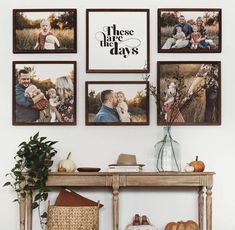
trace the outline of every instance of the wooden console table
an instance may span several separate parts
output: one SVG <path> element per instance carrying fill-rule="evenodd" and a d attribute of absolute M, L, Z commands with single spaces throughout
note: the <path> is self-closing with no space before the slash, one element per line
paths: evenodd
<path fill-rule="evenodd" d="M 111 187 L 113 195 L 113 230 L 118 230 L 119 228 L 118 224 L 119 214 L 118 206 L 119 194 L 119 187 L 159 187 L 157 186 L 168 187 L 171 189 L 175 187 L 193 187 L 198 188 L 198 217 L 199 229 L 203 230 L 204 206 L 204 192 L 206 192 L 206 230 L 212 230 L 212 194 L 213 178 L 214 172 L 192 173 L 156 173 L 152 172 L 130 173 L 117 173 L 119 172 L 112 173 L 108 172 L 90 173 L 50 173 L 48 178 L 47 185 L 49 187 L 67 186 L 70 187 L 72 186 L 77 187 L 83 186 L 88 187 L 94 186 L 95 187 Z M 32 230 L 32 210 L 31 206 L 32 202 L 32 196 L 28 195 L 25 199 L 21 199 L 20 204 L 20 230 Z"/>

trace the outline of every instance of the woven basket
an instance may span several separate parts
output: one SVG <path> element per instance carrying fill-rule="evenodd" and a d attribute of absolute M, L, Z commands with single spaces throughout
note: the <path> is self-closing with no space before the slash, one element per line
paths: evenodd
<path fill-rule="evenodd" d="M 87 206 L 73 207 L 57 206 L 49 205 L 48 208 L 47 230 L 98 230 L 99 228 L 98 219 L 99 221 L 99 210 L 98 206 Z"/>

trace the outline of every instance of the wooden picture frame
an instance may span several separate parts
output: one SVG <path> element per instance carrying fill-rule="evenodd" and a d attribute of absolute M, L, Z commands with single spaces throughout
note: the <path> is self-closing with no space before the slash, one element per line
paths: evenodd
<path fill-rule="evenodd" d="M 147 73 L 150 69 L 150 49 L 149 26 L 149 9 L 86 9 L 86 73 Z"/>
<path fill-rule="evenodd" d="M 148 82 L 144 81 L 86 81 L 86 125 L 101 125 L 105 126 L 110 125 L 149 125 L 149 89 Z"/>
<path fill-rule="evenodd" d="M 77 9 L 13 9 L 13 53 L 77 53 Z"/>
<path fill-rule="evenodd" d="M 157 90 L 159 98 L 157 109 L 157 125 L 221 125 L 221 63 L 218 61 L 179 61 L 181 62 L 173 61 L 170 62 L 162 61 L 157 63 Z"/>
<path fill-rule="evenodd" d="M 158 11 L 158 52 L 161 53 L 220 53 L 222 49 L 222 10 L 217 8 L 159 8 Z"/>
<path fill-rule="evenodd" d="M 76 101 L 77 69 L 75 61 L 14 61 L 12 65 L 13 70 L 12 85 L 13 96 L 12 99 L 12 121 L 13 125 L 76 125 Z"/>

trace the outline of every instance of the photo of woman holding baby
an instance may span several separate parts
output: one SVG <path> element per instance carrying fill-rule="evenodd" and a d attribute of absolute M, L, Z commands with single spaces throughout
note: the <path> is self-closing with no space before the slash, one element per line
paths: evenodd
<path fill-rule="evenodd" d="M 16 53 L 73 53 L 77 52 L 76 30 L 77 30 L 76 22 L 77 18 L 77 14 L 76 9 L 39 9 L 41 10 L 33 9 L 35 10 L 27 9 L 22 10 L 14 9 L 13 12 L 13 52 Z"/>
<path fill-rule="evenodd" d="M 165 9 L 158 9 L 158 52 L 163 53 L 217 53 L 221 52 L 221 24 L 222 26 L 221 17 L 221 9 L 185 9 L 175 8 L 171 9 L 167 8 Z"/>
<path fill-rule="evenodd" d="M 76 62 L 44 62 L 13 62 L 13 67 L 14 71 L 13 76 L 13 125 L 76 125 Z"/>

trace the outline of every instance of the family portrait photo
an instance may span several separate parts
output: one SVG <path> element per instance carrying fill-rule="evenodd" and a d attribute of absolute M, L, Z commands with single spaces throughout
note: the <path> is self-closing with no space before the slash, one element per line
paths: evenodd
<path fill-rule="evenodd" d="M 29 61 L 27 62 L 20 61 L 16 62 L 13 62 L 13 104 L 13 125 L 76 125 L 76 62 L 68 61 L 52 62 L 46 61 L 35 62 Z"/>
<path fill-rule="evenodd" d="M 214 61 L 209 62 L 205 61 L 203 62 L 158 62 L 158 77 L 157 75 L 159 101 L 157 109 L 157 121 L 158 125 L 221 125 L 221 75 L 220 62 Z"/>
<path fill-rule="evenodd" d="M 148 83 L 141 81 L 112 82 L 102 81 L 98 81 L 94 82 L 86 82 L 86 125 L 149 125 L 149 98 Z"/>
<path fill-rule="evenodd" d="M 221 13 L 221 9 L 179 9 L 173 8 L 175 9 L 158 9 L 158 52 L 163 53 L 171 53 L 169 52 L 178 53 L 217 53 L 221 52 L 221 36 L 222 30 Z"/>
<path fill-rule="evenodd" d="M 86 12 L 86 72 L 91 73 L 145 73 L 149 72 L 150 66 L 150 59 L 149 24 L 149 9 L 87 9 Z"/>
<path fill-rule="evenodd" d="M 77 13 L 76 9 L 13 9 L 13 52 L 16 53 L 77 53 Z"/>

